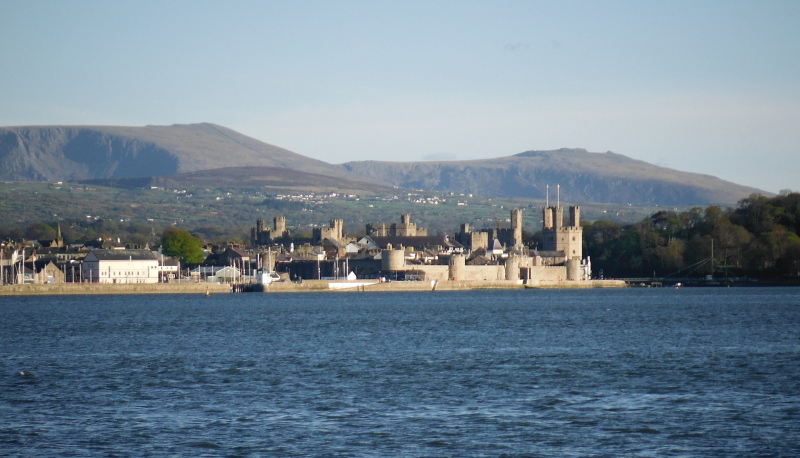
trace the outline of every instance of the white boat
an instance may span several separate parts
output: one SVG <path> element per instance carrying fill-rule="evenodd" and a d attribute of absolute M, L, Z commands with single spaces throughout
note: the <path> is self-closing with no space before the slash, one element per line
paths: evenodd
<path fill-rule="evenodd" d="M 278 273 L 271 271 L 262 270 L 257 275 L 257 283 L 261 285 L 267 285 L 273 282 L 280 281 L 280 277 Z"/>

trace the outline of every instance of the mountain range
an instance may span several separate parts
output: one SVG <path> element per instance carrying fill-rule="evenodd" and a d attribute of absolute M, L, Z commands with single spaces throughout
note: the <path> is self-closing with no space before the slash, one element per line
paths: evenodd
<path fill-rule="evenodd" d="M 488 197 L 516 197 L 544 199 L 549 194 L 552 200 L 559 193 L 562 200 L 573 202 L 602 202 L 641 205 L 687 205 L 732 204 L 753 193 L 770 194 L 764 191 L 706 175 L 684 172 L 657 166 L 614 153 L 592 153 L 582 149 L 564 149 L 549 151 L 529 151 L 513 155 L 481 160 L 418 162 L 363 161 L 333 164 L 311 158 L 260 141 L 219 125 L 203 123 L 184 125 L 133 127 L 107 126 L 34 126 L 0 127 L 0 181 L 45 181 L 126 180 L 131 183 L 145 183 L 147 177 L 160 177 L 173 183 L 200 182 L 209 183 L 223 178 L 246 184 L 298 189 L 315 184 L 345 190 L 387 189 L 387 186 L 480 195 Z"/>

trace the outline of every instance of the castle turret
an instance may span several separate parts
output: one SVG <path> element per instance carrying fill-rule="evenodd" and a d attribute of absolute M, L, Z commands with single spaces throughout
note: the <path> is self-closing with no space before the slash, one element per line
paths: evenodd
<path fill-rule="evenodd" d="M 554 207 L 554 222 L 555 228 L 561 228 L 563 225 L 563 207 L 559 206 L 558 207 Z"/>
<path fill-rule="evenodd" d="M 343 238 L 343 219 L 334 219 L 329 221 L 329 226 L 326 228 L 314 228 L 312 232 L 314 243 L 321 243 L 325 239 L 329 239 L 337 241 L 341 241 Z"/>
<path fill-rule="evenodd" d="M 286 220 L 284 216 L 274 217 L 274 228 L 268 228 L 264 220 L 258 219 L 255 227 L 251 228 L 251 238 L 253 244 L 264 245 L 268 245 L 274 243 L 278 239 L 287 235 L 286 226 Z"/>
<path fill-rule="evenodd" d="M 391 249 L 386 249 L 381 252 L 381 270 L 385 272 L 396 272 L 405 270 L 405 254 L 404 250 L 400 249 L 395 250 Z"/>
<path fill-rule="evenodd" d="M 513 234 L 512 233 L 513 242 L 513 246 L 522 246 L 522 209 L 516 209 L 511 211 L 511 223 Z"/>
<path fill-rule="evenodd" d="M 448 270 L 448 279 L 454 281 L 460 279 L 465 279 L 464 274 L 466 267 L 466 257 L 461 254 L 455 254 L 449 259 Z"/>
<path fill-rule="evenodd" d="M 553 226 L 553 216 L 552 207 L 544 207 L 543 210 L 543 229 L 551 229 Z"/>
<path fill-rule="evenodd" d="M 567 280 L 572 281 L 577 281 L 581 279 L 581 261 L 578 259 L 570 259 L 565 262 L 566 268 Z"/>
<path fill-rule="evenodd" d="M 286 231 L 286 220 L 285 216 L 278 216 L 273 219 L 274 227 L 275 237 L 280 237 L 284 235 Z"/>
<path fill-rule="evenodd" d="M 569 226 L 563 226 L 563 218 L 564 208 L 560 207 L 549 207 L 544 209 L 543 238 L 543 244 L 542 249 L 545 251 L 562 251 L 566 260 L 575 259 L 581 260 L 582 256 L 582 228 L 580 225 L 580 206 L 575 206 L 569 207 Z"/>
<path fill-rule="evenodd" d="M 517 256 L 511 256 L 506 260 L 505 267 L 505 272 L 506 280 L 520 280 L 520 262 Z"/>
<path fill-rule="evenodd" d="M 570 221 L 569 226 L 574 227 L 580 227 L 580 206 L 570 206 L 569 209 L 569 215 Z"/>

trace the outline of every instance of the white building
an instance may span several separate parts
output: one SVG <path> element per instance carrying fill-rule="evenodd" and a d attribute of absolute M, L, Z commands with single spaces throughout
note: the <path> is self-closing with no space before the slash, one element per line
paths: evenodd
<path fill-rule="evenodd" d="M 83 261 L 83 280 L 92 283 L 159 283 L 159 264 L 155 253 L 149 250 L 125 250 L 103 249 L 92 249 Z"/>

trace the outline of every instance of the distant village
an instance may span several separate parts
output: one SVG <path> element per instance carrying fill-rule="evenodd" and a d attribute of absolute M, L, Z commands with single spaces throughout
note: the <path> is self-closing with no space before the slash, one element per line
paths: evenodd
<path fill-rule="evenodd" d="M 590 260 L 583 258 L 580 206 L 568 207 L 566 216 L 564 206 L 548 206 L 542 209 L 542 245 L 536 249 L 524 245 L 522 240 L 523 210 L 510 210 L 510 228 L 472 230 L 465 222 L 453 235 L 429 235 L 428 230 L 417 226 L 410 213 L 399 215 L 398 221 L 367 223 L 363 238 L 347 237 L 342 219 L 331 220 L 328 224 L 313 228 L 312 242 L 297 243 L 285 216 L 275 216 L 270 223 L 259 219 L 251 229 L 249 244 L 230 244 L 206 252 L 206 259 L 198 265 L 182 266 L 179 260 L 163 255 L 159 247 L 140 247 L 122 246 L 106 241 L 95 246 L 65 244 L 59 226 L 56 239 L 50 240 L 2 242 L 0 253 L 0 285 L 78 283 L 126 284 L 189 282 L 193 283 L 268 284 L 275 282 L 302 282 L 306 280 L 339 280 L 378 279 L 382 281 L 446 281 L 479 282 L 506 281 L 525 284 L 589 281 L 592 276 Z"/>

